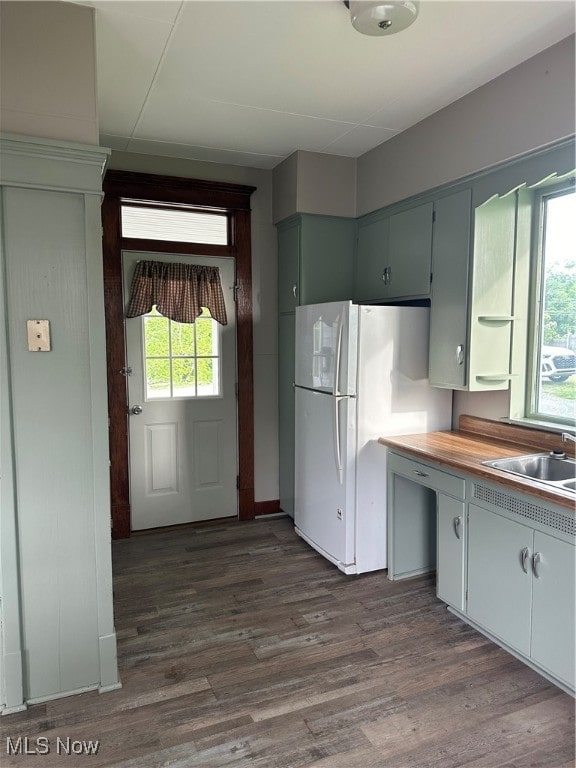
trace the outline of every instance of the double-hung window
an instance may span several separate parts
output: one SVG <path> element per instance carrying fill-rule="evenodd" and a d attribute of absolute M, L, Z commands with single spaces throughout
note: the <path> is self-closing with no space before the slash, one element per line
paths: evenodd
<path fill-rule="evenodd" d="M 546 186 L 534 191 L 533 204 L 532 254 L 528 333 L 528 362 L 525 386 L 525 417 L 533 421 L 551 423 L 574 428 L 576 413 L 576 193 L 573 177 L 553 186 Z"/>

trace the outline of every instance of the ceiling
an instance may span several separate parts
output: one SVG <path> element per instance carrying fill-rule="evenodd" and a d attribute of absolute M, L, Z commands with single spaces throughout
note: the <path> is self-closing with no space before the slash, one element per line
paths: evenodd
<path fill-rule="evenodd" d="M 574 32 L 574 3 L 555 0 L 483 0 L 421 1 L 418 20 L 404 32 L 386 37 L 368 37 L 357 32 L 351 25 L 349 12 L 341 0 L 290 0 L 208 0 L 87 0 L 83 4 L 96 7 L 99 107 L 102 144 L 118 149 L 271 169 L 297 149 L 356 157 Z"/>

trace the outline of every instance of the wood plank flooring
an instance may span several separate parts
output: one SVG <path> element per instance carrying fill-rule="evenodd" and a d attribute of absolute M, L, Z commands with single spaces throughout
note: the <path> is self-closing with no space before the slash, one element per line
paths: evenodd
<path fill-rule="evenodd" d="M 345 576 L 295 536 L 290 519 L 275 519 L 175 531 L 114 542 L 115 603 L 122 690 L 100 695 L 95 692 L 31 706 L 28 711 L 1 719 L 0 766 L 13 766 L 116 766 L 120 768 L 415 768 L 566 768 L 574 766 L 574 700 L 450 614 L 434 596 L 434 578 L 422 577 L 392 584 L 382 572 L 355 577 Z M 53 751 L 45 756 L 6 756 L 6 737 L 48 737 Z M 56 755 L 56 738 L 100 741 L 99 754 L 88 756 Z"/>

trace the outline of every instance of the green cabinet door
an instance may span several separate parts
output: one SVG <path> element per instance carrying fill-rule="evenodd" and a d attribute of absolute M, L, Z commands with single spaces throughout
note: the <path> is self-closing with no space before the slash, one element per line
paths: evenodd
<path fill-rule="evenodd" d="M 300 222 L 295 219 L 286 224 L 278 226 L 278 309 L 279 313 L 294 312 L 298 303 L 299 287 L 300 241 Z"/>
<path fill-rule="evenodd" d="M 285 314 L 279 316 L 279 367 L 278 371 L 279 421 L 279 486 L 280 508 L 287 514 L 294 515 L 294 456 L 295 438 L 294 427 L 295 423 L 294 398 L 295 338 L 295 314 Z"/>
<path fill-rule="evenodd" d="M 574 614 L 575 598 L 575 547 L 570 544 L 538 531 L 534 535 L 532 635 L 531 657 L 540 665 L 573 688 L 575 683 L 575 656 L 576 652 Z"/>
<path fill-rule="evenodd" d="M 465 503 L 438 492 L 437 502 L 437 597 L 460 611 L 465 610 L 465 521 Z"/>
<path fill-rule="evenodd" d="M 359 302 L 365 302 L 383 299 L 384 283 L 385 275 L 384 271 L 388 264 L 388 245 L 389 217 L 373 221 L 359 222 L 357 236 L 355 272 L 354 299 Z"/>
<path fill-rule="evenodd" d="M 432 245 L 433 205 L 431 201 L 391 216 L 389 221 L 388 274 L 384 284 L 384 298 L 394 299 L 407 297 L 428 296 L 430 291 L 431 255 Z"/>
<path fill-rule="evenodd" d="M 532 583 L 531 558 L 533 539 L 532 529 L 470 503 L 468 526 L 468 616 L 509 646 L 528 656 L 530 649 Z"/>
<path fill-rule="evenodd" d="M 470 249 L 471 190 L 467 189 L 434 202 L 435 217 L 433 234 L 429 369 L 430 385 L 452 388 L 463 388 L 466 384 L 466 377 L 468 298 L 468 276 Z"/>
<path fill-rule="evenodd" d="M 376 219 L 360 220 L 358 226 L 354 296 L 356 301 L 389 301 L 427 297 L 430 291 L 431 252 L 432 244 L 433 205 L 430 201 L 401 212 Z"/>
<path fill-rule="evenodd" d="M 353 291 L 353 276 L 355 233 L 355 219 L 313 215 L 301 215 L 300 265 L 300 285 L 299 304 L 311 304 L 351 299 Z"/>
<path fill-rule="evenodd" d="M 353 291 L 354 267 L 355 219 L 303 214 L 278 225 L 278 313 L 294 312 L 297 305 L 319 303 L 351 299 Z"/>
<path fill-rule="evenodd" d="M 353 264 L 355 233 L 355 220 L 337 217 L 303 214 L 291 218 L 278 225 L 278 294 L 279 328 L 278 345 L 279 365 L 278 369 L 279 419 L 279 486 L 280 506 L 283 511 L 293 516 L 294 512 L 294 392 L 293 388 L 295 360 L 295 310 L 298 305 L 351 299 L 353 287 Z"/>

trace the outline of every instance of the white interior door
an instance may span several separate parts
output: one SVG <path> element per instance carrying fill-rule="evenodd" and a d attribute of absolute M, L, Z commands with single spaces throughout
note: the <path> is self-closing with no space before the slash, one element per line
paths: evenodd
<path fill-rule="evenodd" d="M 233 294 L 235 268 L 234 259 L 125 251 L 123 255 L 124 297 L 127 305 L 132 277 L 137 261 L 144 259 L 173 262 L 177 261 L 219 267 L 226 306 L 228 324 L 222 327 L 205 312 L 194 324 L 174 323 L 154 312 L 149 315 L 125 320 L 127 366 L 132 370 L 128 378 L 129 409 L 130 487 L 132 530 L 138 530 L 237 515 L 237 442 L 235 309 Z"/>

